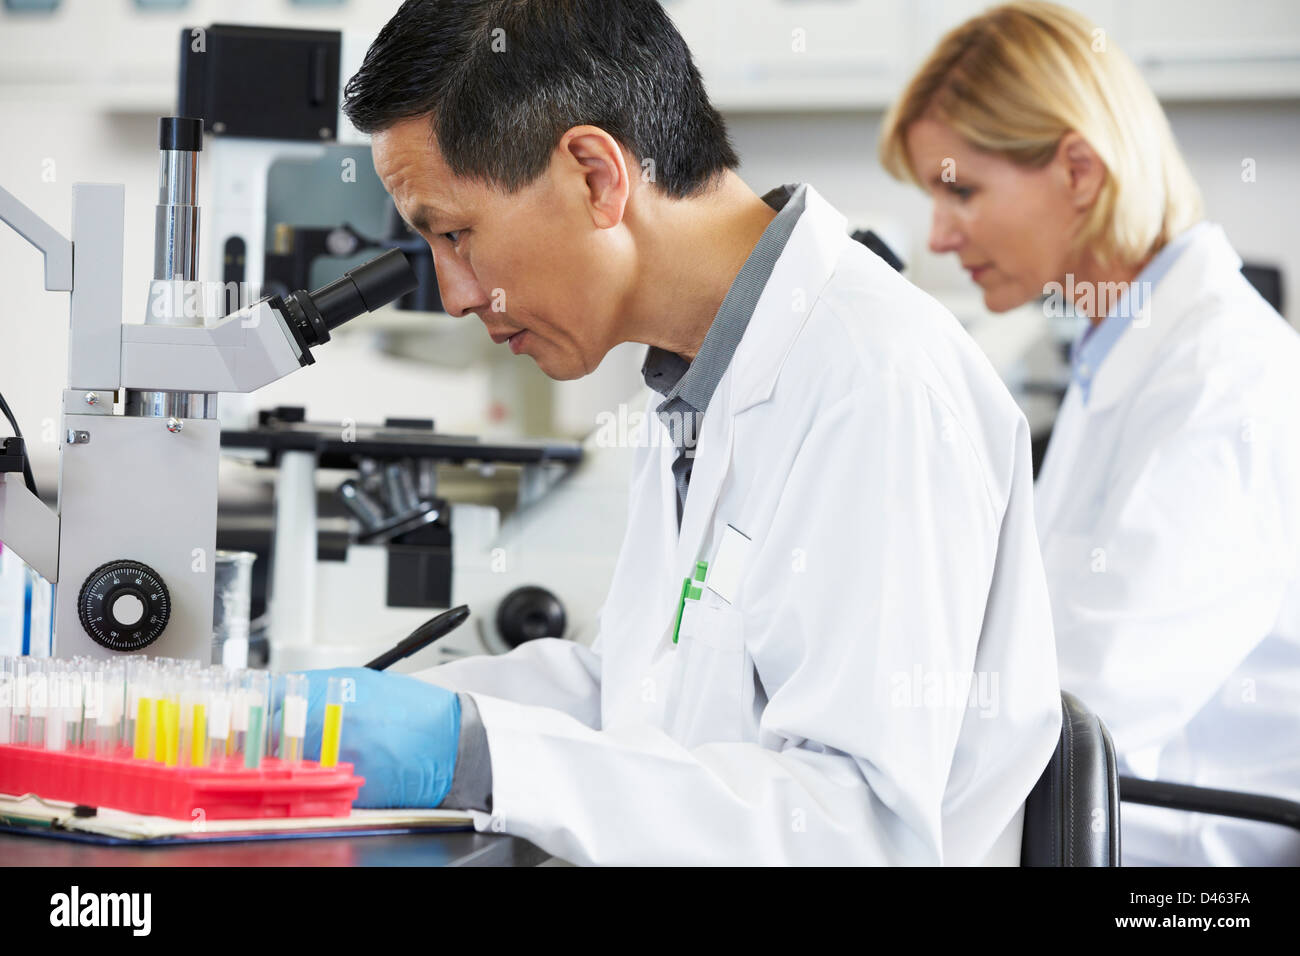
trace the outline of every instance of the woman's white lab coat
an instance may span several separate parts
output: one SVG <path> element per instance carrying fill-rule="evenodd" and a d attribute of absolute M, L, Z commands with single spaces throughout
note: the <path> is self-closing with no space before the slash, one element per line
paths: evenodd
<path fill-rule="evenodd" d="M 454 661 L 418 676 L 474 695 L 491 749 L 493 814 L 475 813 L 476 827 L 518 834 L 570 862 L 601 864 L 1018 863 L 1023 803 L 1059 739 L 1060 704 L 1046 586 L 1034 531 L 1027 425 L 992 368 L 950 314 L 846 235 L 845 220 L 809 187 L 805 207 L 705 416 L 679 535 L 671 463 L 675 453 L 649 399 L 635 460 L 628 527 L 592 649 L 554 638 L 531 641 L 508 655 Z M 698 560 L 710 561 L 709 578 L 730 600 L 710 589 L 686 603 L 677 644 L 672 635 L 682 586 Z M 730 556 L 718 554 L 724 535 L 732 539 Z"/>
<path fill-rule="evenodd" d="M 1218 226 L 1202 224 L 1097 370 L 1086 403 L 1077 384 L 1070 387 L 1057 421 L 1037 486 L 1038 527 L 1051 590 L 1062 685 L 1098 712 L 1110 729 L 1126 772 L 1140 777 L 1300 798 L 1300 336 L 1259 297 L 1239 272 L 1241 263 Z M 1300 863 L 1300 838 L 1292 831 L 1261 824 L 1224 824 L 1215 818 L 1124 804 L 1121 811 L 1124 863 L 1223 864 Z"/>

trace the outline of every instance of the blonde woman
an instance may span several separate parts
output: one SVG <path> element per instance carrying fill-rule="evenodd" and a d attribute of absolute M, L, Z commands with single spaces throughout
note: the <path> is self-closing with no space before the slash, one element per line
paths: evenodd
<path fill-rule="evenodd" d="M 995 7 L 944 36 L 885 119 L 881 160 L 895 176 L 918 183 L 934 201 L 930 249 L 956 254 L 994 312 L 1042 298 L 1046 310 L 1074 305 L 1090 322 L 1072 354 L 1072 377 L 1036 488 L 1036 515 L 1051 595 L 1062 684 L 1102 715 L 1115 739 L 1123 774 L 1300 799 L 1300 336 L 1252 290 L 1222 229 L 1202 219 L 1199 196 L 1156 99 L 1127 57 L 1083 16 L 1054 4 L 1030 2 Z M 1230 864 L 1300 863 L 1300 838 L 1282 828 L 1125 804 L 1121 817 L 1125 863 Z"/>

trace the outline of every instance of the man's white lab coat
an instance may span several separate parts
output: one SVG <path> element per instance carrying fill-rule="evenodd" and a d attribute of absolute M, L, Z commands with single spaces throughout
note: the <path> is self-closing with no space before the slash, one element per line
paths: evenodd
<path fill-rule="evenodd" d="M 1023 803 L 1059 740 L 1060 706 L 1051 618 L 1034 524 L 1028 426 L 991 366 L 947 311 L 846 235 L 846 220 L 809 187 L 805 206 L 704 418 L 679 534 L 671 463 L 676 453 L 649 399 L 637 447 L 627 531 L 592 648 L 553 638 L 531 641 L 509 654 L 451 662 L 417 676 L 473 695 L 490 745 L 494 812 L 474 814 L 477 828 L 514 833 L 571 862 L 602 864 L 1018 864 Z M 713 562 L 703 594 L 686 602 L 677 642 L 672 639 L 683 582 L 700 560 Z M 729 525 L 743 536 L 720 571 L 719 548 Z"/>

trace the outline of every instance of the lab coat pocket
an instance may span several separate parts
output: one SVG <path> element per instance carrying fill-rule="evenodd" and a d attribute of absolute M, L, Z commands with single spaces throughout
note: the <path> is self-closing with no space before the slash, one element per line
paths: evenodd
<path fill-rule="evenodd" d="M 707 593 L 699 600 L 688 600 L 684 608 L 676 646 L 670 732 L 677 741 L 688 747 L 711 742 L 738 741 L 743 739 L 743 691 L 746 668 L 742 612 Z"/>

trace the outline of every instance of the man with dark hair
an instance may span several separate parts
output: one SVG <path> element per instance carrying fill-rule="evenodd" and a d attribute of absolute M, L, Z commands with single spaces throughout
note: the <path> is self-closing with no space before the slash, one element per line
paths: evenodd
<path fill-rule="evenodd" d="M 484 2 L 455 1 L 405 4 L 383 29 L 345 92 L 345 111 L 360 131 L 373 134 L 375 167 L 412 227 L 431 242 L 445 307 L 452 316 L 478 312 L 493 338 L 530 357 L 553 379 L 572 379 L 590 373 L 619 341 L 644 341 L 677 355 L 690 353 L 774 212 L 729 171 L 739 164 L 720 117 L 711 106 L 686 46 L 656 2 Z M 580 203 L 552 186 L 556 176 L 577 172 L 597 189 L 594 201 Z M 626 227 L 645 216 L 650 245 L 629 243 Z M 521 251 L 534 247 L 543 253 L 525 274 L 513 271 Z M 628 189 L 643 185 L 660 202 L 630 203 Z M 585 219 L 593 226 L 578 234 L 567 227 Z"/>
<path fill-rule="evenodd" d="M 739 163 L 682 39 L 655 0 L 409 0 L 383 29 L 347 88 L 345 110 L 372 138 L 375 166 L 405 219 L 431 244 L 444 305 L 451 315 L 478 314 L 491 336 L 559 380 L 589 374 L 619 342 L 649 345 L 643 375 L 652 392 L 636 447 L 628 526 L 593 647 L 546 637 L 504 655 L 467 658 L 408 677 L 359 671 L 344 752 L 367 778 L 365 804 L 471 808 L 477 827 L 515 833 L 578 863 L 1018 863 L 1023 802 L 1057 743 L 1060 710 L 1049 608 L 1033 524 L 1028 427 L 1000 381 L 952 316 L 847 236 L 845 220 L 806 184 L 756 196 L 733 170 Z"/>

